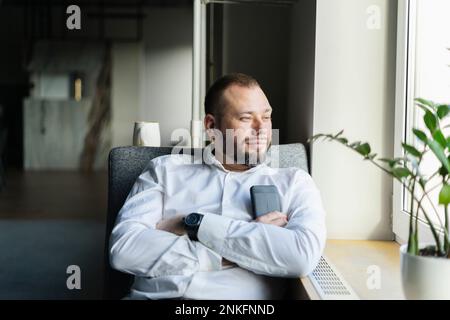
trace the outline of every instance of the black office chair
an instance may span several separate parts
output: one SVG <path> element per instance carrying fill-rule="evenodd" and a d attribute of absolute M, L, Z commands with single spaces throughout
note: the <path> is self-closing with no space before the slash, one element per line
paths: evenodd
<path fill-rule="evenodd" d="M 104 299 L 120 299 L 127 295 L 133 280 L 133 276 L 118 271 L 111 268 L 109 261 L 109 238 L 113 229 L 117 215 L 124 203 L 133 185 L 148 163 L 152 159 L 164 155 L 171 154 L 172 147 L 136 147 L 128 146 L 115 148 L 110 151 L 109 157 L 108 174 L 109 178 L 108 185 L 108 207 L 105 238 L 105 251 L 104 255 L 105 263 L 105 272 L 104 295 Z M 307 158 L 305 149 L 302 144 L 287 144 L 283 145 L 272 146 L 271 152 L 279 152 L 279 167 L 298 167 L 308 172 Z M 193 152 L 189 148 L 189 152 Z"/>

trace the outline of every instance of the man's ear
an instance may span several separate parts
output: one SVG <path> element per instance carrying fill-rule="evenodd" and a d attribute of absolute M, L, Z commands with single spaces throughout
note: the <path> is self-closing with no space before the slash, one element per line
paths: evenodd
<path fill-rule="evenodd" d="M 216 128 L 216 124 L 215 117 L 211 114 L 206 114 L 204 120 L 204 125 L 206 130 L 211 129 L 212 129 Z"/>
<path fill-rule="evenodd" d="M 206 114 L 204 120 L 204 126 L 207 134 L 210 139 L 213 140 L 214 134 L 214 129 L 216 129 L 216 122 L 215 117 L 211 114 Z"/>

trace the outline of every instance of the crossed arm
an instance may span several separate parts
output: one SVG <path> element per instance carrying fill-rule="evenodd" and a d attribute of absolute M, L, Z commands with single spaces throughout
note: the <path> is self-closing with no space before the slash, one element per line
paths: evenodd
<path fill-rule="evenodd" d="M 178 215 L 172 218 L 160 220 L 156 225 L 156 229 L 172 233 L 178 236 L 182 236 L 186 234 L 186 232 L 183 223 L 183 215 Z M 280 227 L 284 227 L 287 223 L 287 215 L 280 212 L 274 211 L 258 217 L 254 221 L 256 222 L 274 225 Z M 236 264 L 222 257 L 222 266 L 225 267 L 236 266 Z"/>
<path fill-rule="evenodd" d="M 233 263 L 252 272 L 271 276 L 294 277 L 307 275 L 313 270 L 322 253 L 325 241 L 324 215 L 318 191 L 309 176 L 302 176 L 292 187 L 295 192 L 291 197 L 288 215 L 276 212 L 268 214 L 250 222 L 242 221 L 211 213 L 205 213 L 198 232 L 198 241 L 191 241 L 181 229 L 181 216 L 166 220 L 162 220 L 163 188 L 158 181 L 158 175 L 154 166 L 150 166 L 137 180 L 120 212 L 110 240 L 110 254 L 112 266 L 121 271 L 144 277 L 156 277 L 172 275 L 191 275 L 200 271 L 208 271 L 221 270 L 225 265 Z"/>

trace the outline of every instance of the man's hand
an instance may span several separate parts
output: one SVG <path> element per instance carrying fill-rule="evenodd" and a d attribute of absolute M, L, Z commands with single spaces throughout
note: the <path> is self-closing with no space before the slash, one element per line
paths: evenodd
<path fill-rule="evenodd" d="M 183 215 L 177 215 L 172 218 L 160 220 L 156 225 L 156 229 L 169 232 L 175 234 L 179 236 L 186 234 L 184 227 L 183 219 Z"/>
<path fill-rule="evenodd" d="M 288 222 L 287 217 L 287 215 L 277 211 L 274 211 L 261 216 L 255 219 L 255 222 L 259 222 L 262 223 L 275 225 L 280 227 L 284 227 L 287 223 Z M 222 260 L 222 267 L 224 268 L 235 267 L 238 266 L 234 263 L 224 258 Z"/>
<path fill-rule="evenodd" d="M 156 229 L 168 232 L 175 234 L 179 236 L 186 234 L 184 227 L 183 219 L 183 215 L 178 214 L 172 218 L 160 220 L 156 225 Z M 274 211 L 258 217 L 254 220 L 257 222 L 275 225 L 280 227 L 284 227 L 288 222 L 287 215 L 277 211 Z M 234 267 L 238 266 L 236 264 L 224 258 L 222 260 L 222 266 L 225 268 Z"/>
<path fill-rule="evenodd" d="M 255 220 L 255 222 L 259 222 L 262 223 L 275 225 L 280 227 L 284 227 L 287 223 L 288 222 L 287 215 L 277 211 L 273 211 L 273 212 L 268 213 L 258 217 Z"/>

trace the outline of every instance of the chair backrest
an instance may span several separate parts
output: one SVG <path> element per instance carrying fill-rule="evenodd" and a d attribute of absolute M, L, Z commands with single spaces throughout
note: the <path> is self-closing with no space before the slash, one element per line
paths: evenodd
<path fill-rule="evenodd" d="M 109 263 L 109 238 L 115 223 L 116 218 L 138 176 L 142 173 L 148 162 L 154 158 L 171 153 L 172 147 L 138 147 L 128 146 L 126 147 L 118 147 L 111 150 L 109 154 L 108 177 L 108 208 L 106 226 L 105 257 L 105 274 L 104 297 L 107 299 L 121 299 L 127 294 L 134 278 L 130 275 L 112 269 Z M 289 144 L 272 146 L 271 151 L 279 155 L 279 167 L 296 167 L 308 171 L 307 157 L 305 149 L 302 144 L 297 143 L 295 144 Z"/>

